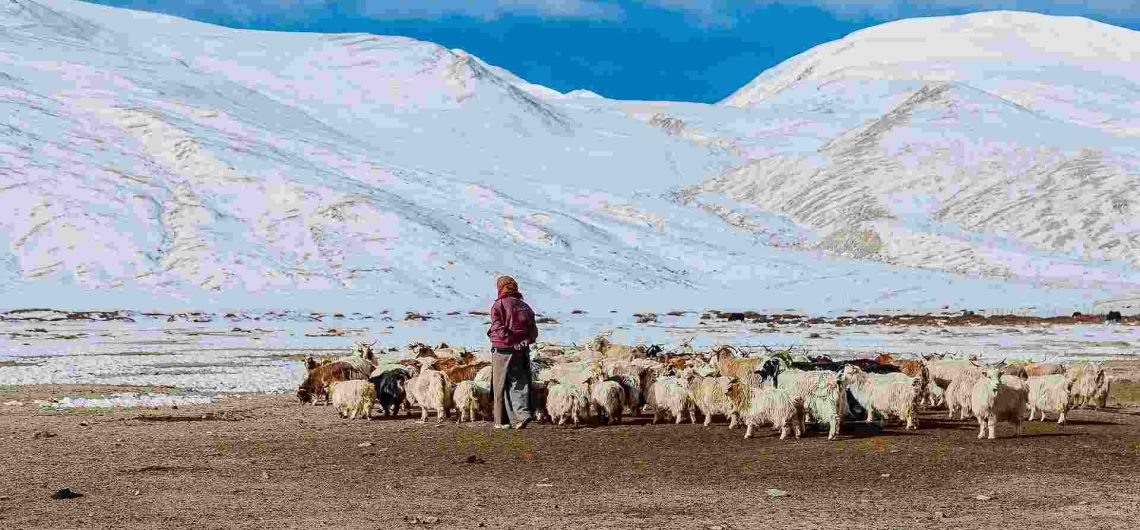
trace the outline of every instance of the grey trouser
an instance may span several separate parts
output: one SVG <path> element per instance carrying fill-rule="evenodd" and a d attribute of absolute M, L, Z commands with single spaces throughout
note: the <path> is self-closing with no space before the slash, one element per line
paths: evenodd
<path fill-rule="evenodd" d="M 532 419 L 532 412 L 530 402 L 530 384 L 531 380 L 529 354 L 526 349 L 518 350 L 494 349 L 492 355 L 492 385 L 494 420 L 495 424 L 508 424 L 508 417 L 515 422 Z"/>

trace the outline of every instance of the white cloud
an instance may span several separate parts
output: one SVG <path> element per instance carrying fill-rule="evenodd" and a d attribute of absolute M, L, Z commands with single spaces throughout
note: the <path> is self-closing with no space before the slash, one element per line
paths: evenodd
<path fill-rule="evenodd" d="M 699 21 L 717 24 L 730 24 L 734 22 L 733 15 L 735 8 L 751 6 L 785 5 L 790 6 L 814 6 L 827 10 L 842 18 L 863 18 L 886 19 L 914 16 L 945 14 L 964 11 L 1003 10 L 1018 10 L 1060 15 L 1096 16 L 1124 21 L 1140 21 L 1140 0 L 885 0 L 641 0 L 643 3 L 689 14 Z"/>
<path fill-rule="evenodd" d="M 224 0 L 126 0 L 115 4 L 146 9 L 155 9 L 192 17 L 203 14 L 223 15 L 239 20 L 269 19 L 300 20 L 316 15 L 324 16 L 330 13 L 387 20 L 433 20 L 450 16 L 495 20 L 512 14 L 551 19 L 620 20 L 627 16 L 622 4 L 638 4 L 683 13 L 701 25 L 732 26 L 742 10 L 752 6 L 786 5 L 819 7 L 845 19 L 869 18 L 878 20 L 969 11 L 1007 9 L 1062 15 L 1078 15 L 1099 17 L 1112 21 L 1140 22 L 1140 0 L 668 0 Z"/>
<path fill-rule="evenodd" d="M 397 19 L 433 19 L 451 15 L 464 16 L 489 20 L 498 19 L 505 15 L 528 15 L 545 18 L 586 19 L 617 19 L 623 15 L 620 6 L 614 3 L 591 0 L 542 0 L 536 1 L 514 0 L 446 0 L 428 1 L 358 0 L 359 14 L 374 18 Z"/>
<path fill-rule="evenodd" d="M 616 20 L 625 15 L 619 4 L 612 0 L 337 0 L 183 0 L 178 2 L 163 0 L 132 0 L 128 6 L 149 9 L 159 7 L 166 11 L 190 16 L 206 13 L 231 17 L 243 21 L 258 19 L 294 20 L 335 12 L 343 15 L 390 20 L 431 20 L 451 16 L 456 16 L 488 20 L 495 20 L 507 15 L 523 15 L 553 19 L 589 19 Z"/>

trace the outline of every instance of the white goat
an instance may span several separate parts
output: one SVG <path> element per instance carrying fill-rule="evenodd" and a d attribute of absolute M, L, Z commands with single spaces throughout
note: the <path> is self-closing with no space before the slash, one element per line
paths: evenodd
<path fill-rule="evenodd" d="M 714 415 L 723 415 L 729 418 L 731 428 L 735 428 L 737 421 L 736 415 L 732 409 L 732 404 L 728 396 L 729 387 L 732 381 L 730 377 L 708 377 L 697 374 L 694 370 L 684 370 L 678 380 L 691 400 L 704 416 L 704 426 L 708 427 L 711 423 Z"/>
<path fill-rule="evenodd" d="M 437 422 L 441 422 L 447 418 L 452 402 L 451 386 L 447 383 L 445 375 L 441 372 L 430 369 L 424 369 L 413 379 L 408 384 L 408 393 L 410 404 L 417 405 L 421 408 L 421 417 L 420 422 L 426 422 L 429 409 L 435 410 L 437 414 Z"/>
<path fill-rule="evenodd" d="M 990 367 L 985 375 L 974 384 L 971 408 L 979 426 L 978 439 L 988 438 L 994 440 L 996 423 L 1002 421 L 1014 424 L 1017 436 L 1021 436 L 1023 417 L 1028 399 L 1028 391 L 1020 378 L 1008 376 L 1003 377 L 999 369 Z"/>
<path fill-rule="evenodd" d="M 603 372 L 598 363 L 588 360 L 581 360 L 572 362 L 561 362 L 548 368 L 540 369 L 537 380 L 542 381 L 556 381 L 569 384 L 585 384 L 590 378 Z"/>
<path fill-rule="evenodd" d="M 867 411 L 867 421 L 871 422 L 876 411 L 884 420 L 889 416 L 897 417 L 906 423 L 905 429 L 917 429 L 916 415 L 923 393 L 924 380 L 920 377 L 910 377 L 903 374 L 868 374 L 855 365 L 846 365 L 843 372 L 845 381 L 855 397 Z"/>
<path fill-rule="evenodd" d="M 333 362 L 344 362 L 349 364 L 359 371 L 365 374 L 371 374 L 377 366 L 376 359 L 372 347 L 375 343 L 367 343 L 355 342 L 353 346 L 351 355 L 338 358 Z"/>
<path fill-rule="evenodd" d="M 959 420 L 963 419 L 972 414 L 971 404 L 973 399 L 973 392 L 974 384 L 980 379 L 985 377 L 986 372 L 979 368 L 961 369 L 947 387 L 944 396 L 948 413 L 947 418 L 954 419 L 954 414 L 957 410 Z"/>
<path fill-rule="evenodd" d="M 590 402 L 599 420 L 604 414 L 608 424 L 620 423 L 626 399 L 626 393 L 623 389 L 623 385 L 613 380 L 604 380 L 600 381 L 592 380 L 589 386 Z"/>
<path fill-rule="evenodd" d="M 553 422 L 557 420 L 558 425 L 564 425 L 567 419 L 571 420 L 574 425 L 578 425 L 580 420 L 585 418 L 589 411 L 590 403 L 588 389 L 586 384 L 566 383 L 553 380 L 548 382 L 546 404 L 547 412 Z"/>
<path fill-rule="evenodd" d="M 745 440 L 752 437 L 754 427 L 770 424 L 779 430 L 781 440 L 786 439 L 789 429 L 793 431 L 796 438 L 800 438 L 802 431 L 800 420 L 803 414 L 803 404 L 801 399 L 793 397 L 787 390 L 769 386 L 761 387 L 749 387 L 736 381 L 729 392 L 737 413 L 746 427 Z"/>
<path fill-rule="evenodd" d="M 328 392 L 332 403 L 339 415 L 353 420 L 358 416 L 372 419 L 371 410 L 376 401 L 376 394 L 374 385 L 366 380 L 352 380 L 330 383 Z"/>
<path fill-rule="evenodd" d="M 935 382 L 944 389 L 947 389 L 954 379 L 960 374 L 967 372 L 978 372 L 984 368 L 972 361 L 966 359 L 944 358 L 942 359 L 934 359 L 926 361 L 926 366 L 931 380 Z"/>
<path fill-rule="evenodd" d="M 475 421 L 477 413 L 482 417 L 492 410 L 490 381 L 461 381 L 455 385 L 453 395 L 454 405 L 458 412 L 457 423 L 462 423 L 465 418 L 469 421 Z"/>
<path fill-rule="evenodd" d="M 1110 395 L 1111 378 L 1105 377 L 1103 384 L 1099 386 L 1094 396 L 1094 406 L 1096 410 L 1099 410 L 1107 407 L 1108 399 Z"/>
<path fill-rule="evenodd" d="M 1097 363 L 1077 363 L 1068 368 L 1066 375 L 1072 383 L 1071 390 L 1073 407 L 1082 407 L 1096 402 L 1098 389 L 1104 384 L 1105 374 L 1103 368 Z"/>
<path fill-rule="evenodd" d="M 847 408 L 846 395 L 846 386 L 840 373 L 827 371 L 806 371 L 791 369 L 777 373 L 777 387 L 786 390 L 795 399 L 802 400 L 804 413 L 798 418 L 800 431 L 806 431 L 806 416 L 811 415 L 814 421 L 829 425 L 828 440 L 834 440 L 838 433 Z"/>
<path fill-rule="evenodd" d="M 641 405 L 646 401 L 643 392 L 643 378 L 649 370 L 638 362 L 645 359 L 635 359 L 627 361 L 608 362 L 604 363 L 604 373 L 612 380 L 620 384 L 623 391 L 624 406 L 630 413 L 635 415 L 640 412 Z"/>
<path fill-rule="evenodd" d="M 650 382 L 646 390 L 647 398 L 647 403 L 653 410 L 653 423 L 656 424 L 665 413 L 672 416 L 677 424 L 682 423 L 684 414 L 687 412 L 693 425 L 697 422 L 694 410 L 695 405 L 676 377 L 659 377 Z"/>
<path fill-rule="evenodd" d="M 1046 376 L 1031 377 L 1027 380 L 1028 394 L 1029 421 L 1033 420 L 1036 413 L 1040 412 L 1042 422 L 1046 420 L 1045 411 L 1058 413 L 1059 417 L 1057 423 L 1062 424 L 1066 423 L 1066 413 L 1070 408 L 1072 401 L 1070 392 L 1073 382 L 1063 375 L 1050 375 Z"/>

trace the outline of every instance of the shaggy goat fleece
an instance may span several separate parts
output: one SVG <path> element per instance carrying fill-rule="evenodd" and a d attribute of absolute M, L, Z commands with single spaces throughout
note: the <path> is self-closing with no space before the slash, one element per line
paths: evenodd
<path fill-rule="evenodd" d="M 1051 375 L 1063 375 L 1066 373 L 1066 369 L 1065 365 L 1055 364 L 1030 363 L 1024 366 L 1027 376 L 1031 377 Z"/>
<path fill-rule="evenodd" d="M 435 370 L 425 369 L 417 377 L 409 382 L 408 393 L 414 399 L 414 403 L 421 408 L 421 422 L 427 420 L 429 410 L 435 410 L 437 414 L 437 422 L 441 422 L 446 419 L 451 406 L 451 387 L 442 373 Z"/>
<path fill-rule="evenodd" d="M 733 348 L 725 346 L 715 348 L 709 363 L 716 369 L 720 376 L 730 377 L 750 386 L 757 386 L 761 384 L 760 377 L 757 373 L 767 359 L 762 357 L 752 358 L 735 358 L 732 353 Z"/>
<path fill-rule="evenodd" d="M 742 393 L 747 393 L 746 397 L 739 399 L 741 420 L 746 426 L 745 438 L 752 438 L 754 427 L 766 425 L 771 425 L 779 430 L 781 440 L 786 439 L 789 429 L 793 431 L 796 438 L 800 438 L 802 431 L 798 418 L 802 413 L 802 402 L 785 390 L 773 387 L 744 387 L 741 383 L 736 383 L 741 385 Z"/>
<path fill-rule="evenodd" d="M 305 378 L 296 391 L 296 396 L 302 404 L 307 403 L 315 404 L 318 399 L 323 398 L 326 404 L 330 402 L 326 388 L 332 383 L 351 380 L 361 380 L 368 379 L 368 373 L 360 371 L 348 363 L 339 362 L 317 365 L 311 357 L 305 360 Z"/>
<path fill-rule="evenodd" d="M 406 383 L 411 377 L 410 371 L 401 365 L 382 364 L 373 371 L 369 379 L 374 386 L 378 402 L 386 417 L 397 414 L 401 406 L 406 401 Z"/>
<path fill-rule="evenodd" d="M 846 384 L 842 381 L 839 373 L 827 371 L 805 371 L 792 369 L 778 373 L 777 386 L 789 392 L 792 397 L 802 401 L 804 411 L 798 419 L 801 431 L 806 431 L 806 417 L 809 413 L 817 422 L 829 425 L 828 440 L 835 440 L 847 410 L 846 393 Z"/>
<path fill-rule="evenodd" d="M 455 386 L 453 394 L 454 405 L 458 412 L 458 423 L 462 423 L 465 419 L 469 421 L 475 421 L 477 413 L 481 419 L 491 412 L 491 391 L 490 382 L 480 381 L 461 381 Z"/>
<path fill-rule="evenodd" d="M 1098 388 L 1094 397 L 1094 406 L 1097 411 L 1107 407 L 1108 399 L 1111 392 L 1110 387 L 1112 383 L 1109 377 L 1106 377 L 1102 385 Z"/>
<path fill-rule="evenodd" d="M 731 401 L 728 394 L 732 378 L 723 376 L 715 377 L 698 375 L 695 371 L 687 370 L 680 377 L 681 384 L 685 389 L 689 397 L 704 416 L 704 426 L 710 426 L 714 415 L 723 415 L 729 418 L 730 428 L 734 428 L 737 422 L 737 417 L 733 410 Z"/>
<path fill-rule="evenodd" d="M 1023 416 L 1028 398 L 1028 389 L 1023 385 L 1016 384 L 1022 379 L 1009 376 L 1003 377 L 998 369 L 990 368 L 984 377 L 975 382 L 972 393 L 971 409 L 979 425 L 978 439 L 988 438 L 995 439 L 996 422 L 1008 422 L 1015 426 L 1017 436 L 1021 436 Z"/>
<path fill-rule="evenodd" d="M 671 416 L 677 424 L 682 423 L 684 414 L 688 413 L 690 420 L 694 425 L 697 421 L 694 411 L 695 405 L 676 377 L 658 377 L 651 382 L 647 388 L 647 403 L 653 410 L 653 423 L 655 424 L 665 415 Z"/>
<path fill-rule="evenodd" d="M 1072 399 L 1070 394 L 1072 381 L 1060 374 L 1044 376 L 1031 377 L 1026 380 L 1028 405 L 1030 411 L 1028 420 L 1032 421 L 1039 411 L 1042 421 L 1046 420 L 1045 412 L 1053 412 L 1059 415 L 1057 423 L 1063 425 L 1066 421 L 1066 413 L 1071 408 Z"/>
<path fill-rule="evenodd" d="M 868 374 L 852 364 L 844 367 L 844 378 L 853 395 L 867 411 L 867 421 L 872 421 L 875 412 L 884 418 L 892 416 L 906 422 L 906 429 L 917 429 L 916 414 L 923 395 L 925 380 L 921 377 L 910 377 L 903 374 Z"/>
<path fill-rule="evenodd" d="M 554 381 L 549 381 L 547 386 L 546 409 L 552 421 L 557 421 L 557 425 L 564 425 L 567 419 L 571 420 L 574 425 L 578 425 L 580 421 L 586 418 L 590 405 L 588 389 L 585 384 L 565 383 Z"/>
<path fill-rule="evenodd" d="M 1098 390 L 1104 382 L 1106 376 L 1102 367 L 1095 363 L 1075 363 L 1065 372 L 1072 384 L 1071 391 L 1074 406 L 1085 406 L 1095 402 Z"/>
<path fill-rule="evenodd" d="M 954 414 L 957 410 L 959 421 L 972 413 L 973 385 L 980 379 L 986 377 L 986 372 L 979 368 L 960 370 L 945 390 L 944 398 L 948 413 L 946 418 L 954 420 Z"/>
<path fill-rule="evenodd" d="M 626 393 L 621 384 L 613 380 L 605 380 L 590 384 L 590 401 L 600 423 L 604 417 L 608 424 L 620 423 L 626 399 Z"/>
<path fill-rule="evenodd" d="M 964 372 L 976 372 L 983 371 L 983 368 L 971 360 L 963 359 L 944 358 L 929 360 L 926 364 L 930 378 L 945 389 L 947 389 L 955 377 Z"/>
<path fill-rule="evenodd" d="M 340 416 L 355 420 L 358 416 L 372 419 L 371 411 L 376 399 L 375 387 L 367 380 L 351 380 L 342 382 L 336 382 L 329 385 L 331 401 Z"/>

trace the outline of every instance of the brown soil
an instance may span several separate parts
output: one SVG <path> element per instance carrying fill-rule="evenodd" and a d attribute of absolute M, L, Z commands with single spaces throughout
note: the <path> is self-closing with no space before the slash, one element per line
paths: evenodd
<path fill-rule="evenodd" d="M 816 431 L 799 440 L 780 441 L 765 430 L 752 441 L 725 426 L 649 425 L 644 417 L 620 426 L 564 428 L 544 424 L 506 434 L 492 431 L 487 424 L 418 424 L 409 419 L 342 420 L 328 407 L 298 406 L 286 395 L 230 396 L 213 405 L 101 414 L 52 412 L 30 405 L 0 407 L 0 527 L 7 528 L 442 528 L 751 528 L 770 527 L 835 528 L 1037 528 L 1133 528 L 1140 511 L 1140 406 L 1073 412 L 1067 427 L 1035 421 L 1018 440 L 1009 425 L 999 425 L 1000 440 L 975 440 L 976 426 L 927 413 L 917 433 L 850 423 L 833 443 Z M 77 391 L 124 391 L 123 387 L 7 387 L 0 401 L 41 399 Z M 85 495 L 78 499 L 52 500 L 51 493 L 68 486 Z"/>

